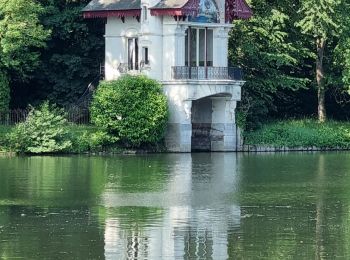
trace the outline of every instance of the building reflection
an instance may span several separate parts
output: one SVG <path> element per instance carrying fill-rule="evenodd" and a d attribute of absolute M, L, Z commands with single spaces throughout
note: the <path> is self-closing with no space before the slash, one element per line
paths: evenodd
<path fill-rule="evenodd" d="M 169 177 L 163 190 L 157 193 L 136 193 L 128 194 L 109 191 L 104 194 L 104 205 L 108 211 L 105 221 L 105 259 L 111 259 L 201 259 L 205 258 L 222 259 L 228 259 L 228 242 L 229 232 L 239 229 L 241 211 L 239 206 L 229 202 L 234 200 L 239 182 L 239 177 L 236 170 L 237 166 L 236 154 L 211 154 L 199 156 L 177 155 L 178 162 L 170 169 Z M 135 217 L 134 211 L 139 211 L 139 216 Z M 124 207 L 124 213 L 120 213 L 119 209 Z M 147 212 L 142 211 L 142 207 L 147 208 Z M 130 214 L 125 213 L 129 210 Z"/>

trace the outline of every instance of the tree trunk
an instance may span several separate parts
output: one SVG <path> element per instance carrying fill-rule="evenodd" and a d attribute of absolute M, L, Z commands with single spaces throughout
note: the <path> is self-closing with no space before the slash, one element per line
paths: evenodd
<path fill-rule="evenodd" d="M 318 38 L 316 42 L 317 50 L 316 71 L 317 88 L 318 96 L 318 118 L 319 122 L 325 122 L 326 118 L 325 97 L 325 89 L 324 74 L 323 61 L 325 45 L 325 39 L 321 38 Z"/>

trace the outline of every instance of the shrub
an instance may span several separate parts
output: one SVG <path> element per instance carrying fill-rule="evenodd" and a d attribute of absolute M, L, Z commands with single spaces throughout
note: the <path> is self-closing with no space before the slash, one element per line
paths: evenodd
<path fill-rule="evenodd" d="M 10 95 L 10 91 L 9 82 L 7 77 L 6 74 L 1 71 L 0 72 L 0 112 L 3 112 L 8 110 L 9 109 Z"/>
<path fill-rule="evenodd" d="M 144 76 L 134 76 L 126 75 L 115 81 L 102 82 L 96 92 L 91 105 L 91 117 L 93 122 L 98 126 L 102 127 L 108 134 L 117 138 L 125 145 L 136 147 L 146 143 L 154 143 L 163 138 L 167 122 L 168 113 L 166 97 L 162 93 L 160 84 L 155 81 Z"/>
<path fill-rule="evenodd" d="M 87 152 L 91 151 L 95 152 L 104 151 L 105 148 L 110 145 L 116 142 L 116 138 L 111 137 L 109 134 L 103 131 L 99 130 L 97 130 L 92 131 L 85 131 L 81 134 L 77 136 L 77 135 L 73 134 L 72 138 L 73 144 L 72 151 L 75 152 Z"/>
<path fill-rule="evenodd" d="M 245 144 L 256 145 L 266 145 L 278 147 L 284 146 L 291 147 L 308 147 L 315 146 L 321 148 L 350 148 L 350 136 L 349 132 L 350 126 L 349 122 L 344 122 L 328 121 L 322 124 L 315 120 L 303 119 L 305 120 L 292 120 L 272 122 L 263 126 L 262 128 L 253 132 L 245 132 Z"/>
<path fill-rule="evenodd" d="M 38 154 L 43 153 L 61 152 L 70 148 L 72 144 L 68 138 L 68 134 L 64 127 L 66 123 L 65 114 L 63 110 L 51 105 L 47 102 L 44 102 L 38 109 L 30 108 L 31 109 L 25 122 L 17 124 L 13 131 L 10 133 L 9 138 L 10 148 L 17 152 L 32 153 Z"/>

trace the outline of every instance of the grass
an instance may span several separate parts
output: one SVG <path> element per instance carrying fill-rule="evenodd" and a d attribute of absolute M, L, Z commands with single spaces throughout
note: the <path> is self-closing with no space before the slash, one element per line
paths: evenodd
<path fill-rule="evenodd" d="M 291 147 L 311 147 L 313 146 L 321 148 L 350 148 L 350 122 L 327 121 L 326 123 L 318 123 L 316 120 L 308 119 L 302 120 L 294 120 L 278 121 L 266 124 L 261 129 L 251 132 L 244 133 L 244 143 L 248 145 L 262 145 L 280 147 L 284 146 Z"/>

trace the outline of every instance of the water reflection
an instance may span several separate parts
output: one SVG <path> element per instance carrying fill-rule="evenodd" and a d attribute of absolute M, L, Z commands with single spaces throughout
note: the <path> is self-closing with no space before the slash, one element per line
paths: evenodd
<path fill-rule="evenodd" d="M 181 154 L 103 157 L 28 157 L 0 158 L 0 259 L 14 258 L 37 259 L 235 259 L 282 259 L 286 258 L 305 259 L 319 259 L 350 258 L 350 199 L 350 153 L 343 153 L 238 155 L 231 153 L 214 153 L 210 154 Z"/>
<path fill-rule="evenodd" d="M 117 188 L 106 191 L 103 196 L 103 205 L 109 209 L 105 223 L 105 259 L 119 259 L 123 258 L 134 259 L 153 259 L 170 257 L 181 258 L 204 258 L 211 257 L 215 259 L 227 259 L 228 232 L 240 227 L 240 207 L 234 204 L 229 203 L 237 190 L 236 186 L 239 180 L 236 170 L 237 159 L 234 154 L 195 154 L 191 156 L 185 155 L 172 155 L 170 159 L 172 163 L 167 172 L 168 177 L 162 190 L 155 192 L 141 192 L 123 193 Z M 132 206 L 127 208 L 123 208 L 130 222 L 126 225 L 120 222 L 121 218 L 120 208 L 116 212 L 115 208 L 126 206 Z M 149 224 L 140 223 L 139 219 L 133 219 L 141 213 L 143 220 L 153 219 Z M 137 213 L 133 212 L 136 206 Z M 152 214 L 151 218 L 147 214 Z"/>

